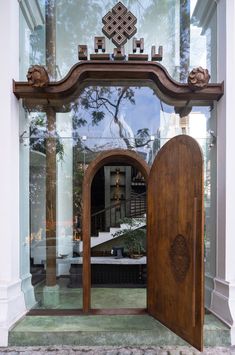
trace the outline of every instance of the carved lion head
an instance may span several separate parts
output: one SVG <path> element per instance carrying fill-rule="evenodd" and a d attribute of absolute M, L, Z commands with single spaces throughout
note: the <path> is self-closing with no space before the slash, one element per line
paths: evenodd
<path fill-rule="evenodd" d="M 209 81 L 210 77 L 209 73 L 207 69 L 203 69 L 202 67 L 197 67 L 199 68 L 194 68 L 190 73 L 188 77 L 188 84 L 192 89 L 197 90 L 201 89 L 207 86 Z"/>
<path fill-rule="evenodd" d="M 42 87 L 47 86 L 49 82 L 49 78 L 48 74 L 46 70 L 43 66 L 35 65 L 31 67 L 30 67 L 27 74 L 28 84 L 34 87 Z"/>

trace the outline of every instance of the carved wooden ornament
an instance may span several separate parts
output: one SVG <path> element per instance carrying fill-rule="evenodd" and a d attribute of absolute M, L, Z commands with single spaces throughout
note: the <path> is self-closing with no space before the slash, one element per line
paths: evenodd
<path fill-rule="evenodd" d="M 49 77 L 47 71 L 43 66 L 35 65 L 31 67 L 30 67 L 27 74 L 27 77 L 29 85 L 33 87 L 44 87 L 48 85 L 49 81 Z"/>
<path fill-rule="evenodd" d="M 194 68 L 190 73 L 188 77 L 188 83 L 189 87 L 193 90 L 199 90 L 204 88 L 207 87 L 208 84 L 210 79 L 210 75 L 207 69 L 203 69 L 202 67 L 197 67 L 199 68 Z"/>
<path fill-rule="evenodd" d="M 95 53 L 90 54 L 90 60 L 109 60 L 127 61 L 125 60 L 133 61 L 148 61 L 148 54 L 144 54 L 144 38 L 139 39 L 135 38 L 133 40 L 133 54 L 125 55 L 125 50 L 124 45 L 126 44 L 127 40 L 134 36 L 137 31 L 136 24 L 138 19 L 119 1 L 102 19 L 103 25 L 102 32 L 114 43 L 117 48 L 115 48 L 113 53 L 106 53 L 105 37 L 99 36 L 94 38 L 94 47 Z M 78 60 L 88 60 L 88 52 L 87 45 L 78 45 Z M 156 47 L 153 45 L 151 60 L 154 61 L 161 61 L 163 54 L 163 47 L 159 45 L 158 53 L 156 53 Z M 139 53 L 136 53 L 138 49 Z"/>
<path fill-rule="evenodd" d="M 137 32 L 135 25 L 137 21 L 136 17 L 120 2 L 119 2 L 103 17 L 102 21 L 104 25 L 102 29 L 103 32 L 109 39 L 112 38 L 112 42 L 118 47 L 123 46 L 127 41 L 129 39 Z"/>
<path fill-rule="evenodd" d="M 171 269 L 175 279 L 177 282 L 181 282 L 185 279 L 190 263 L 190 258 L 187 241 L 185 237 L 181 235 L 177 235 L 174 239 L 171 245 L 169 253 L 170 261 L 171 265 Z"/>

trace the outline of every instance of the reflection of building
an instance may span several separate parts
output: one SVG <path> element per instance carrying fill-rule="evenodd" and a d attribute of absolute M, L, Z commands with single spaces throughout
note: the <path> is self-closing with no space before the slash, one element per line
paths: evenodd
<path fill-rule="evenodd" d="M 204 113 L 199 111 L 194 111 L 186 116 L 182 117 L 174 113 L 168 113 L 161 111 L 160 114 L 160 127 L 159 129 L 160 133 L 161 147 L 165 143 L 167 139 L 171 138 L 173 136 L 180 134 L 188 134 L 198 140 L 199 144 L 203 145 L 206 139 L 207 117 L 207 112 Z"/>
<path fill-rule="evenodd" d="M 128 218 L 143 218 L 146 214 L 146 190 L 145 181 L 140 172 L 130 166 L 120 166 L 106 166 L 98 171 L 92 184 L 92 190 L 91 198 L 92 204 L 91 227 L 92 229 L 91 234 L 92 236 L 96 235 L 100 232 L 109 231 L 111 227 L 119 227 L 123 219 Z"/>

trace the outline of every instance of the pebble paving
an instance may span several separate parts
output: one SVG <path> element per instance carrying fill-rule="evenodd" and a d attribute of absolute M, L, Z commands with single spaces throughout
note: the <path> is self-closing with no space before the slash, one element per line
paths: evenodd
<path fill-rule="evenodd" d="M 185 347 L 129 347 L 90 347 L 68 346 L 54 346 L 52 347 L 16 347 L 0 348 L 0 355 L 8 354 L 9 355 L 38 355 L 42 354 L 59 355 L 78 355 L 82 354 L 91 355 L 197 355 L 201 354 L 210 355 L 235 355 L 235 346 L 229 347 L 223 347 L 205 348 L 203 352 L 199 352 L 193 348 Z"/>

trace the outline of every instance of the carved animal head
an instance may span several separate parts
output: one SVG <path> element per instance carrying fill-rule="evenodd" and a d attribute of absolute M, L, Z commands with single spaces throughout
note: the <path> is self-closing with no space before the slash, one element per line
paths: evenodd
<path fill-rule="evenodd" d="M 49 82 L 49 78 L 48 74 L 46 70 L 43 66 L 35 65 L 31 67 L 30 67 L 27 74 L 28 84 L 34 87 L 42 87 L 47 86 Z"/>
<path fill-rule="evenodd" d="M 199 90 L 207 86 L 210 78 L 210 75 L 207 69 L 203 69 L 202 67 L 197 67 L 199 68 L 194 68 L 190 73 L 188 77 L 188 85 L 194 90 Z"/>

